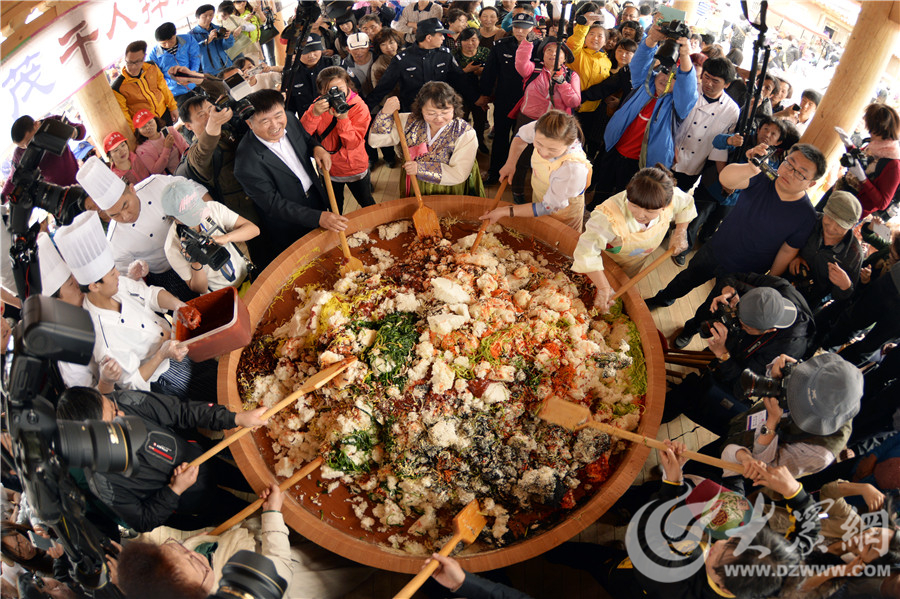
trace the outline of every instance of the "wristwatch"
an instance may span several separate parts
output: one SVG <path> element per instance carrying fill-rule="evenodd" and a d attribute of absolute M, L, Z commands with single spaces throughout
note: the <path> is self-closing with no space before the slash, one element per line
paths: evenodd
<path fill-rule="evenodd" d="M 774 435 L 775 431 L 768 428 L 768 427 L 765 423 L 759 428 L 760 436 L 765 435 Z"/>

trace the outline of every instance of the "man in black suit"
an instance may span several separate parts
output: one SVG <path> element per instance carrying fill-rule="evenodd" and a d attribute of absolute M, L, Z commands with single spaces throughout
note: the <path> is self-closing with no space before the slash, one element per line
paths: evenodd
<path fill-rule="evenodd" d="M 264 233 L 276 255 L 304 235 L 319 227 L 335 231 L 343 231 L 347 226 L 347 218 L 328 211 L 328 201 L 317 174 L 310 161 L 312 155 L 320 170 L 330 170 L 332 157 L 303 128 L 294 114 L 285 112 L 283 96 L 277 90 L 262 90 L 246 96 L 256 111 L 247 121 L 250 131 L 242 139 L 237 149 L 234 174 L 256 206 Z"/>

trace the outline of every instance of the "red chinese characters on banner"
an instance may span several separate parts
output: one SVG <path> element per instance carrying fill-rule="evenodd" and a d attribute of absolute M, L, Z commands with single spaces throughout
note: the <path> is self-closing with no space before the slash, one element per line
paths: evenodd
<path fill-rule="evenodd" d="M 154 11 L 157 13 L 157 19 L 161 22 L 166 20 L 162 13 L 162 8 L 168 5 L 168 0 L 140 0 L 141 12 L 145 14 L 146 18 L 144 22 L 146 23 L 150 23 L 151 15 Z"/>
<path fill-rule="evenodd" d="M 120 17 L 129 29 L 133 30 L 137 25 L 137 21 L 131 19 L 120 11 L 118 7 L 118 3 L 114 1 L 113 8 L 112 21 L 110 29 L 106 34 L 106 37 L 111 41 L 115 35 L 115 30 L 117 25 L 117 21 Z"/>
<path fill-rule="evenodd" d="M 86 28 L 86 20 L 82 20 L 79 24 L 74 27 L 58 40 L 59 44 L 65 47 L 71 39 L 72 43 L 66 50 L 60 58 L 60 63 L 66 63 L 76 50 L 80 50 L 82 59 L 86 67 L 91 67 L 93 63 L 92 58 L 86 47 L 89 42 L 93 42 L 97 40 L 99 36 L 99 30 L 97 29 L 87 35 L 82 35 L 81 31 Z"/>

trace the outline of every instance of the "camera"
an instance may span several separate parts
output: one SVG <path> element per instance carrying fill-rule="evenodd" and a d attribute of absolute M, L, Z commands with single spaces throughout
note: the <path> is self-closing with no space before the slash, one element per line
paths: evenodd
<path fill-rule="evenodd" d="M 269 558 L 247 550 L 241 550 L 234 554 L 223 567 L 219 587 L 216 592 L 208 597 L 218 599 L 280 599 L 286 591 L 287 583 L 277 572 L 273 563 Z"/>
<path fill-rule="evenodd" d="M 230 254 L 226 248 L 218 244 L 207 234 L 192 229 L 182 224 L 177 224 L 176 229 L 183 251 L 190 261 L 199 263 L 203 265 L 208 265 L 215 270 L 220 270 L 230 261 Z"/>
<path fill-rule="evenodd" d="M 54 530 L 70 561 L 75 579 L 87 587 L 100 588 L 108 583 L 104 551 L 112 548 L 108 539 L 86 519 L 86 498 L 69 472 L 69 467 L 90 469 L 101 472 L 132 473 L 137 463 L 137 450 L 145 441 L 147 433 L 142 420 L 136 417 L 116 418 L 113 422 L 56 420 L 54 404 L 41 395 L 53 360 L 86 364 L 92 355 L 94 336 L 92 320 L 86 310 L 37 293 L 26 298 L 22 311 L 23 319 L 14 332 L 14 350 L 10 367 L 3 370 L 3 406 L 12 442 L 12 452 L 16 469 L 37 516 Z"/>
<path fill-rule="evenodd" d="M 701 338 L 707 339 L 712 337 L 713 324 L 720 321 L 728 330 L 728 334 L 740 331 L 740 322 L 737 313 L 737 309 L 727 304 L 720 304 L 710 320 L 705 321 L 700 324 L 699 334 Z"/>
<path fill-rule="evenodd" d="M 329 89 L 324 96 L 328 101 L 330 107 L 338 114 L 345 114 L 350 110 L 350 106 L 347 102 L 346 94 L 340 90 L 337 86 L 334 86 Z"/>
<path fill-rule="evenodd" d="M 839 159 L 841 166 L 848 168 L 852 167 L 858 162 L 865 171 L 867 167 L 870 159 L 869 155 L 865 153 L 854 143 L 852 139 L 844 130 L 839 127 L 834 127 L 845 147 L 846 151 Z"/>
<path fill-rule="evenodd" d="M 807 265 L 801 264 L 798 269 L 798 274 L 794 277 L 792 282 L 795 288 L 805 296 L 812 293 L 815 287 L 815 280 Z"/>
<path fill-rule="evenodd" d="M 690 27 L 685 23 L 679 20 L 672 20 L 668 22 L 659 23 L 658 27 L 663 34 L 670 39 L 677 40 L 682 37 L 690 39 L 691 33 Z"/>
<path fill-rule="evenodd" d="M 679 43 L 673 39 L 669 38 L 664 41 L 659 47 L 654 57 L 660 63 L 659 70 L 665 73 L 671 73 L 679 57 Z"/>
<path fill-rule="evenodd" d="M 17 165 L 12 180 L 14 187 L 8 196 L 10 204 L 10 215 L 9 228 L 12 233 L 24 233 L 27 229 L 32 208 L 36 207 L 41 208 L 52 214 L 59 224 L 68 226 L 78 214 L 84 211 L 84 203 L 87 195 L 80 186 L 60 186 L 42 180 L 39 164 L 47 150 L 61 157 L 69 139 L 74 139 L 77 134 L 76 128 L 55 119 L 44 119 Z"/>
<path fill-rule="evenodd" d="M 777 147 L 770 147 L 763 156 L 756 156 L 749 158 L 749 162 L 761 170 L 771 180 L 775 180 L 778 175 L 777 170 L 772 167 L 768 162 L 772 155 L 777 151 Z"/>
<path fill-rule="evenodd" d="M 780 403 L 784 404 L 786 397 L 787 382 L 794 365 L 793 363 L 786 363 L 782 368 L 782 377 L 778 379 L 758 374 L 747 368 L 741 373 L 740 382 L 743 393 L 744 399 L 771 397 L 778 399 Z"/>

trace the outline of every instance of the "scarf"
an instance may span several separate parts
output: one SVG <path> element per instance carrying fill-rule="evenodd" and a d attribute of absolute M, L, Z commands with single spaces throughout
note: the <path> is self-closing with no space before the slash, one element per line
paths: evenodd
<path fill-rule="evenodd" d="M 900 159 L 900 142 L 897 140 L 882 139 L 878 140 L 873 139 L 866 145 L 865 152 L 877 158 Z"/>

